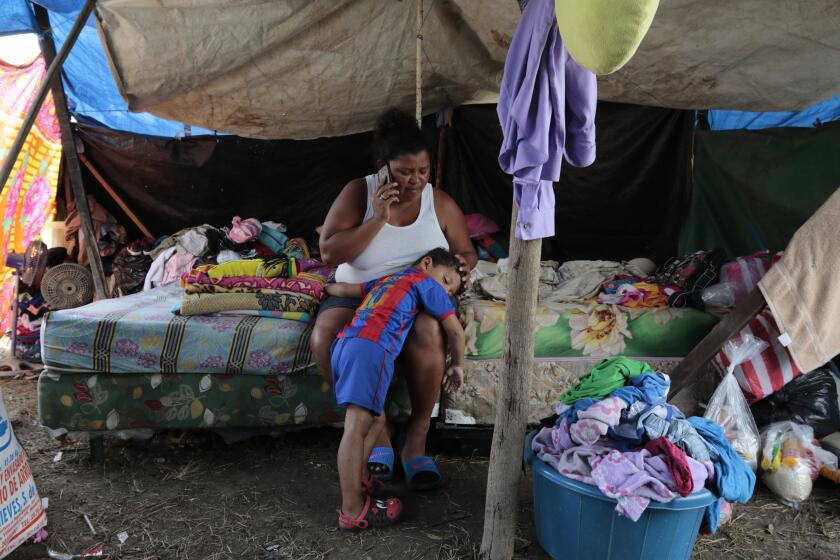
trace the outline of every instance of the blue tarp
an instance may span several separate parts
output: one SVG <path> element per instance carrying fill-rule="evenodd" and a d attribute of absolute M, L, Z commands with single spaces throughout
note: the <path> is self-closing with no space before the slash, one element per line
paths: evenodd
<path fill-rule="evenodd" d="M 31 7 L 27 0 L 2 0 L 3 7 L 0 10 L 0 36 L 34 32 L 36 25 Z"/>
<path fill-rule="evenodd" d="M 798 112 L 751 112 L 720 110 L 709 110 L 708 117 L 710 128 L 715 130 L 760 129 L 782 127 L 814 127 L 818 122 L 825 123 L 832 121 L 840 120 L 840 96 L 836 96 Z"/>
<path fill-rule="evenodd" d="M 214 134 L 212 131 L 197 127 L 188 127 L 183 123 L 159 118 L 148 113 L 134 113 L 128 111 L 127 104 L 120 94 L 112 75 L 100 38 L 96 29 L 94 17 L 91 15 L 64 64 L 62 76 L 71 112 L 78 116 L 86 117 L 113 129 L 149 135 L 171 137 L 181 136 L 188 132 L 193 135 Z M 50 11 L 50 20 L 57 51 L 61 48 L 83 5 L 83 0 L 37 0 Z M 30 19 L 33 13 L 26 0 L 0 0 L 3 5 L 0 15 L 0 36 L 21 25 L 11 15 L 27 12 L 14 9 L 21 6 L 29 11 Z M 30 22 L 29 32 L 35 28 L 34 22 Z M 13 8 L 11 12 L 6 9 L 7 2 Z"/>

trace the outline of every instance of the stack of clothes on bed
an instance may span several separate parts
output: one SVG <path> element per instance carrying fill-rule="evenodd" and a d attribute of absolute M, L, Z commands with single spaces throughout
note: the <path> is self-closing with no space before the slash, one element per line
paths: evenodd
<path fill-rule="evenodd" d="M 617 501 L 616 510 L 636 522 L 651 501 L 666 502 L 708 489 L 719 498 L 707 510 L 706 520 L 711 531 L 716 531 L 724 501 L 742 503 L 749 501 L 754 489 L 755 477 L 748 463 L 736 453 L 719 425 L 707 419 L 696 417 L 686 418 L 680 410 L 666 403 L 670 382 L 667 375 L 654 371 L 647 363 L 618 356 L 601 362 L 560 397 L 556 415 L 543 421 L 544 428 L 533 438 L 532 448 L 538 457 L 566 477 L 596 486 L 607 496 Z"/>
<path fill-rule="evenodd" d="M 181 315 L 246 316 L 250 315 L 308 322 L 312 320 L 320 303 L 326 296 L 325 287 L 332 273 L 332 269 L 313 259 L 282 256 L 269 258 L 236 260 L 217 265 L 207 265 L 199 266 L 181 276 L 181 285 L 186 292 L 176 313 Z"/>

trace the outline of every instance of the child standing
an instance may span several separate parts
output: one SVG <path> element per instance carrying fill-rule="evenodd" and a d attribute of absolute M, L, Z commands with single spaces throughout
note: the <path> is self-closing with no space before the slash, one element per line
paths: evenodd
<path fill-rule="evenodd" d="M 394 363 L 419 310 L 425 311 L 440 321 L 452 355 L 452 361 L 444 376 L 443 385 L 447 392 L 458 391 L 463 383 L 465 336 L 451 300 L 461 287 L 460 261 L 445 249 L 434 249 L 405 271 L 363 284 L 336 283 L 327 286 L 328 294 L 341 297 L 365 297 L 351 322 L 339 334 L 332 348 L 332 367 L 337 405 L 346 407 L 344 431 L 338 453 L 338 466 L 342 497 L 338 525 L 343 529 L 362 529 L 387 526 L 396 522 L 402 514 L 402 503 L 396 498 L 384 500 L 372 498 L 375 483 L 368 472 L 366 460 L 384 423 L 383 406 L 394 371 Z"/>

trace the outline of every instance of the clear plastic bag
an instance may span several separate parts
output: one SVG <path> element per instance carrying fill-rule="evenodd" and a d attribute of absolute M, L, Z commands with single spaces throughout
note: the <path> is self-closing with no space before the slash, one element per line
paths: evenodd
<path fill-rule="evenodd" d="M 818 476 L 823 466 L 836 471 L 838 464 L 838 457 L 822 448 L 814 438 L 813 429 L 808 426 L 786 421 L 769 425 L 761 432 L 762 444 L 762 457 L 761 462 L 762 480 L 784 504 L 798 508 L 810 495 L 813 482 Z"/>
<path fill-rule="evenodd" d="M 704 306 L 708 308 L 730 308 L 736 306 L 737 286 L 729 282 L 723 282 L 715 284 L 703 289 L 701 296 Z"/>
<path fill-rule="evenodd" d="M 730 361 L 726 374 L 709 401 L 704 417 L 720 425 L 733 448 L 750 466 L 755 473 L 757 468 L 760 445 L 759 431 L 749 407 L 736 378 L 732 373 L 737 366 L 751 359 L 762 352 L 768 346 L 766 342 L 746 334 L 740 341 L 729 341 L 723 348 Z"/>

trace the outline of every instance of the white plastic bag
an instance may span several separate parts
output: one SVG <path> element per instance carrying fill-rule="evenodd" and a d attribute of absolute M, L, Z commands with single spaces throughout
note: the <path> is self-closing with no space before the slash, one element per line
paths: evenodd
<path fill-rule="evenodd" d="M 729 282 L 724 282 L 712 285 L 704 289 L 701 294 L 701 298 L 706 308 L 730 308 L 735 306 L 736 300 L 736 285 Z"/>
<path fill-rule="evenodd" d="M 809 426 L 786 421 L 772 424 L 764 428 L 761 434 L 762 440 L 762 458 L 761 463 L 762 479 L 765 483 L 783 503 L 792 507 L 799 507 L 810 495 L 813 481 L 819 476 L 820 469 L 824 466 L 837 470 L 838 457 L 821 448 L 814 438 L 813 429 Z"/>
<path fill-rule="evenodd" d="M 731 359 L 726 374 L 709 401 L 704 417 L 720 425 L 733 448 L 750 466 L 755 473 L 757 468 L 760 440 L 758 429 L 748 404 L 736 379 L 732 372 L 738 365 L 751 359 L 762 352 L 767 346 L 766 342 L 748 335 L 739 340 L 727 342 L 723 349 Z"/>

